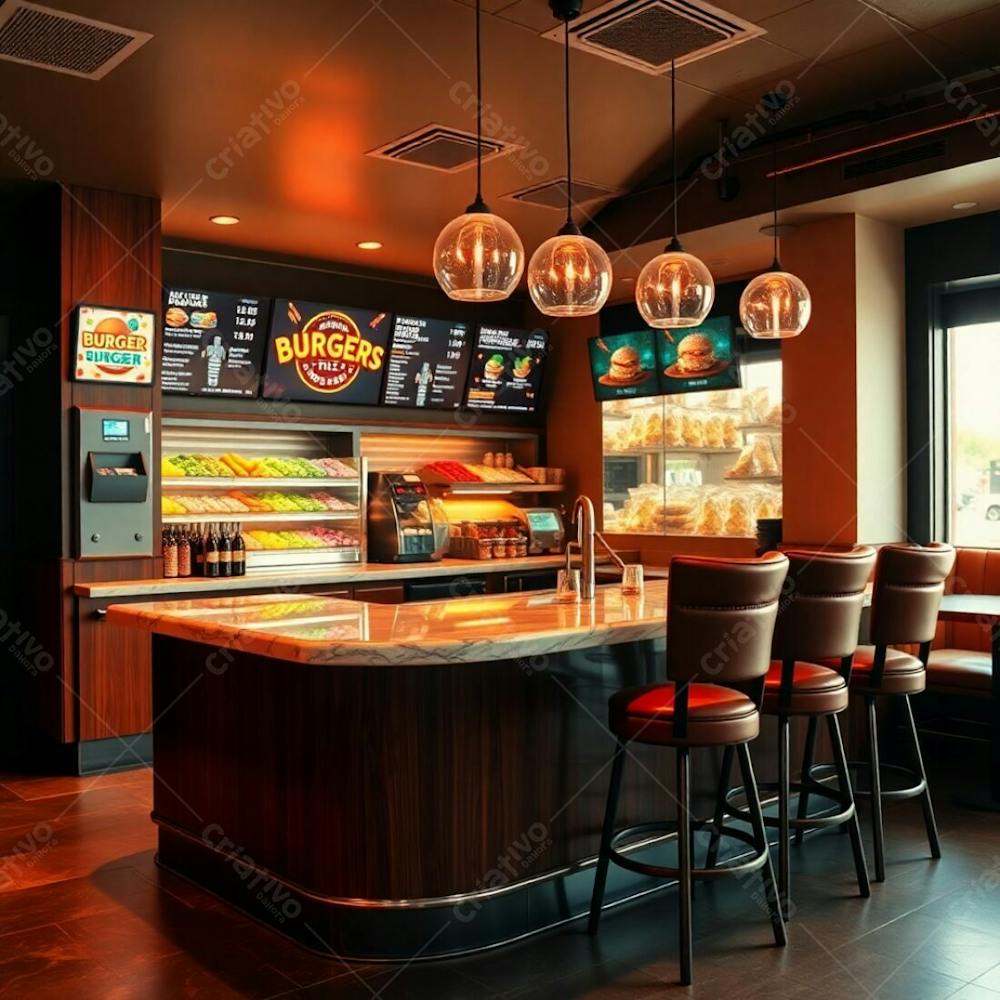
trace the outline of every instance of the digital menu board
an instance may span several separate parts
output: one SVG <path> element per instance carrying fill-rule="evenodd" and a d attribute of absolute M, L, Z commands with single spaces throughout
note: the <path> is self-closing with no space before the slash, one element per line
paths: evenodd
<path fill-rule="evenodd" d="M 598 401 L 654 396 L 661 394 L 658 372 L 659 363 L 657 353 L 656 332 L 649 329 L 636 332 L 605 335 L 589 339 L 589 356 L 595 396 Z"/>
<path fill-rule="evenodd" d="M 268 299 L 224 293 L 183 289 L 166 289 L 164 297 L 163 341 L 160 377 L 161 388 L 168 393 L 213 396 L 254 397 L 258 395 L 265 345 L 269 305 Z"/>
<path fill-rule="evenodd" d="M 657 340 L 660 392 L 669 394 L 721 389 L 738 388 L 741 384 L 740 371 L 732 322 L 729 317 L 720 317 L 707 320 L 699 326 L 687 330 L 657 331 Z"/>
<path fill-rule="evenodd" d="M 381 401 L 384 405 L 420 408 L 455 409 L 461 405 L 467 377 L 472 349 L 471 331 L 469 324 L 397 315 L 394 319 L 385 368 L 386 372 Z"/>
<path fill-rule="evenodd" d="M 375 406 L 379 400 L 391 320 L 387 313 L 369 309 L 335 306 L 298 300 L 277 299 L 272 312 L 264 384 L 265 398 Z"/>
<path fill-rule="evenodd" d="M 467 406 L 474 409 L 486 409 L 533 413 L 538 405 L 538 397 L 548 342 L 547 333 L 539 329 L 530 331 L 483 325 L 478 328 L 473 350 L 466 399 Z"/>

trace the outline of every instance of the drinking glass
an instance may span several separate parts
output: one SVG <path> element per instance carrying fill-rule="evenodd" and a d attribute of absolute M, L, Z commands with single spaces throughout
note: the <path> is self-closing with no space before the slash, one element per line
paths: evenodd
<path fill-rule="evenodd" d="M 643 572 L 643 568 L 641 564 L 628 564 L 623 568 L 621 590 L 623 594 L 630 595 L 642 595 L 644 583 Z"/>

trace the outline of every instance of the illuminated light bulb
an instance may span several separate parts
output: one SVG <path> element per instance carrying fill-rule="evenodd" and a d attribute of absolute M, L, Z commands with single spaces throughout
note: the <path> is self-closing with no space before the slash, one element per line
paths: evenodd
<path fill-rule="evenodd" d="M 461 301 L 494 301 L 507 298 L 516 287 L 524 270 L 524 249 L 519 237 L 511 225 L 501 218 L 486 211 L 469 211 L 453 220 L 440 232 L 434 248 L 433 268 L 439 284 L 450 298 Z"/>
<path fill-rule="evenodd" d="M 679 329 L 697 326 L 704 322 L 714 302 L 715 286 L 711 273 L 705 264 L 695 256 L 675 247 L 673 242 L 670 247 L 647 263 L 640 273 L 635 289 L 636 304 L 644 321 L 651 327 L 663 329 Z"/>
<path fill-rule="evenodd" d="M 607 254 L 595 241 L 581 234 L 576 226 L 565 226 L 561 232 L 542 243 L 533 254 L 528 267 L 527 281 L 529 293 L 536 307 L 545 315 L 567 317 L 592 315 L 600 310 L 608 299 L 612 282 L 612 266 Z"/>
<path fill-rule="evenodd" d="M 739 310 L 742 325 L 749 335 L 756 339 L 786 339 L 800 335 L 808 324 L 811 313 L 811 296 L 804 282 L 793 274 L 779 270 L 772 270 L 758 276 L 751 280 L 742 293 Z"/>

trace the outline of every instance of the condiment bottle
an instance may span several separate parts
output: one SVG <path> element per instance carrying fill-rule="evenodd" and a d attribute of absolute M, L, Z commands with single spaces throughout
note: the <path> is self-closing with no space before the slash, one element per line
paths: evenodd
<path fill-rule="evenodd" d="M 177 575 L 180 577 L 190 577 L 192 574 L 192 549 L 191 540 L 189 536 L 189 530 L 186 525 L 181 531 L 177 544 Z"/>
<path fill-rule="evenodd" d="M 220 525 L 219 554 L 219 577 L 228 577 L 232 575 L 232 561 L 231 557 L 232 553 L 231 544 L 228 531 L 228 525 Z"/>
<path fill-rule="evenodd" d="M 219 545 L 215 534 L 213 525 L 209 523 L 205 544 L 205 554 L 204 558 L 205 572 L 206 577 L 210 577 L 214 578 L 220 576 L 219 559 Z"/>
<path fill-rule="evenodd" d="M 236 524 L 231 546 L 232 576 L 244 576 L 246 572 L 245 549 L 245 543 L 242 535 L 241 526 Z"/>
<path fill-rule="evenodd" d="M 177 540 L 173 533 L 172 529 L 168 528 L 163 531 L 162 547 L 163 567 L 163 575 L 167 578 L 174 578 L 178 576 L 178 555 Z"/>

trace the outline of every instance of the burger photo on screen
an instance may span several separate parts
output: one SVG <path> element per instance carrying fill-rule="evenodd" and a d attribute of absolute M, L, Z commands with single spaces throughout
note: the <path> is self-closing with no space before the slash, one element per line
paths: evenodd
<path fill-rule="evenodd" d="M 692 333 L 683 337 L 677 345 L 677 360 L 665 369 L 666 375 L 676 378 L 705 377 L 723 372 L 730 364 L 729 359 L 721 359 L 716 356 L 712 339 L 704 334 Z"/>
<path fill-rule="evenodd" d="M 622 385 L 633 385 L 646 380 L 652 373 L 643 369 L 638 351 L 633 346 L 625 345 L 610 353 L 608 372 L 599 379 L 601 383 L 609 386 Z"/>

